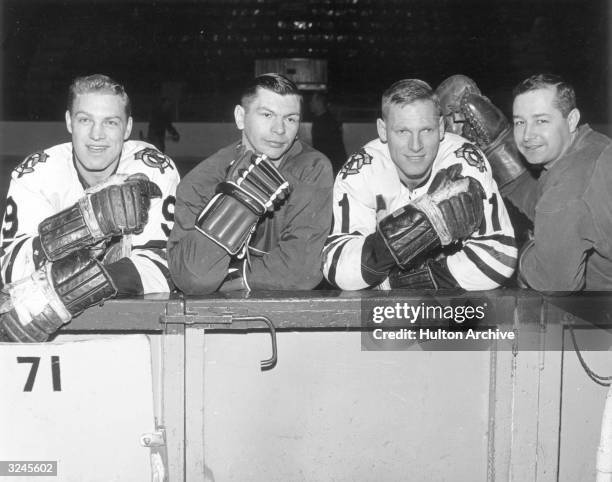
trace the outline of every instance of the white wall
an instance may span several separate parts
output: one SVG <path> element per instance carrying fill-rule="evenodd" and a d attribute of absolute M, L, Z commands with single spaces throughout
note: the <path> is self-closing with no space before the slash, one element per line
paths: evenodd
<path fill-rule="evenodd" d="M 69 140 L 69 136 L 63 122 L 8 122 L 0 122 L 0 155 L 9 156 L 24 156 L 32 152 Z M 238 131 L 233 123 L 174 123 L 181 136 L 181 140 L 177 143 L 167 140 L 167 152 L 171 157 L 184 158 L 203 159 L 222 147 L 238 139 Z M 369 141 L 377 137 L 375 122 L 370 123 L 343 123 L 344 140 L 347 153 L 350 154 Z M 307 143 L 311 142 L 311 123 L 303 123 L 300 128 L 299 137 Z M 132 138 L 138 139 L 141 131 L 145 136 L 147 131 L 147 123 L 139 122 L 134 125 Z M 592 125 L 593 128 L 612 137 L 612 125 Z"/>
<path fill-rule="evenodd" d="M 0 122 L 0 155 L 21 157 L 38 150 L 70 140 L 64 122 Z M 220 148 L 238 139 L 238 131 L 233 123 L 174 123 L 182 138 L 176 143 L 168 140 L 166 144 L 167 153 L 172 157 L 183 158 L 205 158 Z M 374 123 L 348 123 L 343 125 L 345 146 L 348 154 L 355 151 L 361 146 L 377 136 Z M 299 137 L 307 143 L 311 142 L 311 123 L 303 123 L 300 128 Z M 136 122 L 132 132 L 132 139 L 138 139 L 141 131 L 146 137 L 147 123 Z"/>

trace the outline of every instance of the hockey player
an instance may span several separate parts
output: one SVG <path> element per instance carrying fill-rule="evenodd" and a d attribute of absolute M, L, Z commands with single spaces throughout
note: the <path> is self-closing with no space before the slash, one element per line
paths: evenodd
<path fill-rule="evenodd" d="M 107 76 L 97 74 L 75 79 L 70 88 L 65 121 L 73 141 L 31 154 L 13 171 L 0 238 L 0 258 L 1 278 L 5 285 L 0 295 L 0 338 L 16 341 L 44 341 L 61 326 L 88 307 L 119 294 L 130 295 L 168 291 L 172 288 L 166 258 L 166 241 L 173 224 L 172 214 L 179 177 L 173 161 L 146 142 L 128 140 L 132 127 L 129 99 L 122 86 Z"/>
<path fill-rule="evenodd" d="M 487 161 L 482 152 L 464 138 L 444 131 L 444 121 L 438 99 L 428 84 L 415 78 L 394 83 L 382 96 L 382 118 L 376 121 L 379 137 L 351 156 L 336 178 L 333 203 L 334 213 L 333 229 L 324 248 L 324 273 L 329 282 L 343 289 L 383 288 L 420 288 L 424 289 L 461 288 L 468 290 L 484 290 L 499 287 L 513 274 L 517 255 L 513 230 Z"/>
<path fill-rule="evenodd" d="M 301 95 L 293 82 L 279 74 L 265 74 L 256 78 L 243 92 L 240 103 L 234 110 L 236 125 L 242 134 L 241 140 L 222 149 L 201 163 L 185 177 L 178 189 L 174 228 L 169 239 L 169 266 L 176 285 L 187 294 L 206 294 L 217 290 L 284 289 L 312 289 L 322 280 L 320 260 L 321 251 L 331 223 L 331 207 L 332 169 L 329 161 L 324 155 L 297 139 L 301 113 Z"/>

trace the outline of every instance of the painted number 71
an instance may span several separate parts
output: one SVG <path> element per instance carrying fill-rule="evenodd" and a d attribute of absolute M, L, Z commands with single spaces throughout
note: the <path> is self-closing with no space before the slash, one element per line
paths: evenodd
<path fill-rule="evenodd" d="M 26 392 L 30 392 L 32 391 L 40 363 L 41 357 L 21 357 L 17 356 L 17 363 L 30 363 L 31 367 L 23 391 Z M 51 356 L 51 371 L 53 391 L 61 391 L 60 361 L 59 356 Z"/>

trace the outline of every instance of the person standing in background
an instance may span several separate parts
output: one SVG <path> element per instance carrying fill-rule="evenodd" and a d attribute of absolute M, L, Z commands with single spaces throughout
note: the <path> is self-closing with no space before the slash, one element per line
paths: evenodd
<path fill-rule="evenodd" d="M 180 135 L 172 123 L 172 104 L 171 100 L 164 96 L 159 103 L 153 107 L 148 127 L 147 141 L 157 147 L 161 152 L 165 152 L 165 139 L 166 131 L 170 133 L 171 138 L 174 142 L 178 142 L 180 139 Z"/>
<path fill-rule="evenodd" d="M 326 92 L 315 92 L 311 98 L 310 103 L 310 109 L 313 114 L 311 135 L 312 137 L 312 144 L 315 149 L 325 154 L 331 160 L 333 171 L 335 176 L 339 171 L 347 159 L 347 156 L 343 141 L 342 132 L 342 124 L 338 122 L 329 109 L 329 104 Z"/>

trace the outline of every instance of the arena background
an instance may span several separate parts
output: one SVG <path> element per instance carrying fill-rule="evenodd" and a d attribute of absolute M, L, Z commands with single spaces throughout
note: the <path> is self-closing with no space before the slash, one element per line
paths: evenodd
<path fill-rule="evenodd" d="M 328 60 L 328 84 L 336 114 L 344 123 L 345 142 L 349 152 L 373 136 L 380 94 L 393 81 L 407 77 L 420 77 L 435 85 L 452 73 L 464 73 L 476 79 L 486 93 L 509 113 L 511 87 L 532 72 L 551 71 L 563 74 L 576 85 L 583 119 L 610 134 L 610 74 L 609 22 L 612 5 L 607 1 L 508 0 L 492 2 L 468 0 L 315 0 L 299 2 L 268 0 L 47 0 L 0 0 L 2 27 L 0 59 L 0 213 L 3 209 L 11 169 L 28 153 L 69 139 L 63 124 L 66 88 L 73 76 L 102 71 L 124 82 L 134 103 L 135 137 L 145 130 L 151 103 L 162 94 L 172 97 L 181 142 L 167 145 L 183 176 L 197 162 L 237 136 L 230 116 L 242 81 L 253 76 L 255 60 L 265 58 L 315 58 Z M 258 376 L 255 360 L 268 348 L 264 333 L 248 351 L 229 334 L 207 335 L 206 395 L 207 453 L 211 465 L 221 472 L 227 457 L 242 460 L 245 470 L 276 468 L 283 461 L 280 450 L 270 459 L 261 457 L 270 433 L 277 434 L 295 400 L 294 378 L 302 383 L 298 396 L 316 394 L 321 398 L 302 397 L 309 406 L 300 412 L 299 423 L 313 430 L 325 452 L 312 464 L 315 453 L 301 453 L 301 459 L 312 468 L 343 475 L 352 467 L 336 466 L 331 455 L 363 447 L 362 432 L 357 430 L 348 401 L 371 401 L 392 394 L 377 414 L 386 421 L 399 411 L 423 419 L 410 430 L 398 425 L 391 448 L 373 445 L 370 450 L 383 461 L 396 447 L 413 449 L 410 469 L 434 477 L 423 450 L 442 446 L 456 474 L 477 472 L 485 454 L 489 426 L 487 402 L 496 404 L 499 438 L 515 436 L 498 457 L 500 466 L 515 469 L 514 480 L 554 480 L 550 474 L 561 473 L 557 480 L 574 481 L 591 474 L 605 392 L 587 379 L 576 359 L 559 352 L 547 352 L 545 369 L 541 352 L 522 354 L 515 374 L 514 358 L 503 352 L 497 362 L 497 388 L 488 386 L 491 362 L 486 352 L 472 357 L 432 352 L 412 363 L 391 358 L 369 358 L 357 351 L 358 341 L 342 331 L 326 336 L 311 327 L 307 333 L 288 330 L 281 337 L 282 369 L 272 373 L 278 378 Z M 192 417 L 205 417 L 196 406 L 203 398 L 204 347 L 200 332 L 191 327 L 197 341 L 184 344 L 197 354 L 188 376 L 201 375 L 180 400 L 181 384 L 190 377 L 172 377 L 164 396 L 175 395 Z M 126 325 L 142 319 L 155 328 L 159 321 L 141 303 L 126 311 L 119 301 L 105 305 L 105 322 Z M 278 313 L 289 308 L 312 319 L 311 300 L 271 300 Z M 337 312 L 358 313 L 358 293 L 335 294 Z M 75 328 L 86 329 L 99 321 L 100 309 L 75 319 Z M 588 355 L 596 371 L 609 372 L 608 352 Z M 517 461 L 543 459 L 536 476 L 531 464 L 507 465 L 504 456 L 511 453 Z M 539 313 L 528 294 L 520 293 L 525 317 Z M 181 420 L 178 413 L 169 412 L 191 437 L 201 424 Z M 278 437 L 273 448 L 301 447 L 301 441 Z M 361 427 L 374 410 L 366 403 L 358 406 Z M 243 311 L 259 300 L 233 300 Z M 330 325 L 324 302 L 317 322 Z M 328 427 L 343 428 L 338 446 Z M 309 139 L 309 112 L 299 136 Z M 374 442 L 389 440 L 369 426 Z M 334 391 L 339 379 L 352 385 L 343 391 Z M 357 466 L 353 473 L 362 474 L 373 468 Z M 197 451 L 200 433 L 189 450 Z M 385 367 L 380 373 L 372 360 Z M 370 461 L 365 451 L 357 457 Z"/>
<path fill-rule="evenodd" d="M 608 44 L 610 4 L 607 0 L 508 0 L 493 2 L 469 0 L 313 0 L 297 2 L 273 0 L 60 0 L 3 0 L 0 5 L 2 17 L 0 151 L 1 159 L 0 198 L 4 199 L 8 172 L 20 158 L 33 151 L 67 139 L 62 123 L 66 88 L 73 76 L 96 72 L 107 73 L 123 82 L 132 98 L 137 125 L 133 137 L 145 130 L 151 104 L 162 95 L 171 97 L 182 140 L 179 144 L 168 143 L 168 149 L 184 174 L 196 159 L 204 158 L 233 137 L 232 112 L 241 84 L 254 74 L 255 59 L 306 58 L 327 60 L 329 90 L 334 112 L 343 123 L 348 152 L 375 134 L 373 122 L 377 115 L 380 94 L 392 81 L 408 77 L 419 77 L 435 85 L 452 73 L 463 73 L 476 79 L 485 93 L 509 113 L 512 87 L 527 75 L 538 71 L 560 72 L 575 84 L 584 120 L 608 130 L 611 81 L 609 77 L 610 59 Z M 304 125 L 302 136 L 309 138 L 309 125 Z M 311 120 L 307 108 L 303 120 Z"/>

